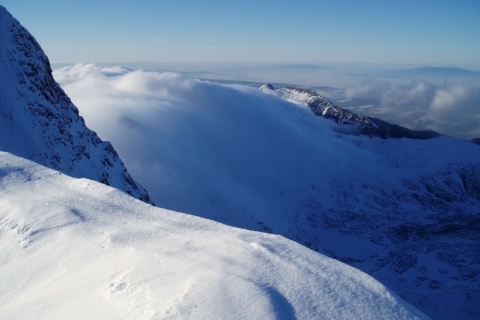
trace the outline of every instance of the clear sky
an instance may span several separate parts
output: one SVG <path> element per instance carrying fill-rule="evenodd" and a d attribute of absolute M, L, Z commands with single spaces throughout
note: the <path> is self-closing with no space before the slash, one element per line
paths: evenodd
<path fill-rule="evenodd" d="M 340 1 L 315 0 L 311 1 L 255 0 L 230 1 L 226 0 L 88 0 L 76 1 L 54 0 L 0 0 L 0 4 L 6 7 L 37 39 L 53 63 L 96 62 L 210 62 L 369 63 L 428 65 L 433 64 L 480 68 L 480 0 L 408 0 L 396 1 L 346 0 Z"/>

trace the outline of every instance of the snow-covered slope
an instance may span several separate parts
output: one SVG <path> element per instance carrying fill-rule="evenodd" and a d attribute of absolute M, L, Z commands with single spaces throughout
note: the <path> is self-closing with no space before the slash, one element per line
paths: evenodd
<path fill-rule="evenodd" d="M 115 189 L 87 179 L 75 179 L 11 154 L 0 152 L 0 289 L 0 318 L 5 319 L 272 319 L 404 319 L 425 318 L 422 314 L 398 298 L 381 284 L 362 272 L 319 254 L 282 237 L 232 228 L 212 221 L 157 208 L 136 200 Z"/>
<path fill-rule="evenodd" d="M 55 76 L 79 107 L 92 127 L 113 141 L 132 174 L 148 188 L 153 199 L 160 206 L 209 218 L 240 227 L 280 234 L 356 267 L 372 275 L 433 318 L 476 318 L 480 312 L 480 298 L 478 264 L 480 193 L 480 148 L 473 143 L 444 136 L 428 140 L 408 139 L 385 139 L 340 134 L 340 124 L 314 115 L 309 108 L 288 102 L 254 88 L 221 85 L 184 78 L 177 74 L 119 70 L 112 76 L 112 70 L 92 65 L 78 65 L 55 71 Z"/>
<path fill-rule="evenodd" d="M 389 123 L 377 118 L 363 116 L 342 108 L 336 105 L 331 101 L 312 90 L 292 87 L 288 86 L 275 90 L 273 86 L 269 84 L 264 84 L 260 89 L 265 92 L 271 94 L 275 94 L 284 100 L 299 104 L 310 108 L 315 115 L 334 120 L 337 123 L 344 125 L 337 127 L 337 130 L 348 133 L 378 136 L 382 138 L 403 138 L 430 139 L 438 136 L 439 134 L 435 132 L 426 130 L 421 131 L 413 130 L 397 125 Z"/>
<path fill-rule="evenodd" d="M 75 177 L 87 177 L 118 188 L 146 202 L 151 201 L 146 190 L 132 179 L 111 144 L 100 140 L 96 133 L 87 128 L 77 109 L 57 83 L 53 79 L 48 59 L 37 42 L 28 31 L 6 11 L 4 7 L 0 6 L 0 149 L 27 158 Z"/>

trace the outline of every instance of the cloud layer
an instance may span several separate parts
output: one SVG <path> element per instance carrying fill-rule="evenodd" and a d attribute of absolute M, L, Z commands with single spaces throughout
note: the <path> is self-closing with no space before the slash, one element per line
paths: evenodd
<path fill-rule="evenodd" d="M 355 137 L 339 137 L 332 128 L 335 124 L 320 117 L 315 117 L 309 110 L 264 93 L 257 89 L 243 86 L 226 86 L 183 77 L 179 74 L 137 71 L 119 68 L 105 68 L 90 64 L 81 64 L 54 71 L 54 76 L 76 104 L 89 127 L 97 132 L 101 138 L 112 142 L 134 178 L 146 187 L 155 202 L 162 207 L 218 219 L 239 226 L 257 228 L 252 213 L 281 225 L 270 213 L 291 207 L 290 199 L 302 199 L 297 195 L 310 189 L 308 181 L 319 181 L 333 179 L 354 179 L 359 172 L 382 176 L 380 168 L 388 166 L 369 151 L 356 147 Z M 289 192 L 293 197 L 282 197 Z"/>
<path fill-rule="evenodd" d="M 111 141 L 133 177 L 146 187 L 155 203 L 161 207 L 202 216 L 244 228 L 258 229 L 260 220 L 278 232 L 284 233 L 290 211 L 303 206 L 323 188 L 322 193 L 328 194 L 331 183 L 371 180 L 386 185 L 412 172 L 412 158 L 419 163 L 413 167 L 425 170 L 424 156 L 408 157 L 408 170 L 404 172 L 401 155 L 397 152 L 384 152 L 384 148 L 389 147 L 379 140 L 338 135 L 333 122 L 313 115 L 310 110 L 264 93 L 258 89 L 244 86 L 224 85 L 184 77 L 176 73 L 135 71 L 118 67 L 106 68 L 91 64 L 81 64 L 54 71 L 54 76 L 77 106 L 89 127 L 97 132 L 102 139 Z M 381 87 L 376 83 L 368 83 L 346 90 L 352 99 L 377 97 L 382 105 L 405 114 L 410 110 L 414 119 L 416 103 L 429 103 L 427 110 L 416 118 L 421 120 L 434 114 L 442 115 L 454 109 L 458 101 L 476 101 L 467 89 L 441 90 L 425 81 L 402 85 L 385 85 Z M 410 149 L 409 141 L 388 142 L 395 150 Z M 428 167 L 435 168 L 431 160 Z"/>

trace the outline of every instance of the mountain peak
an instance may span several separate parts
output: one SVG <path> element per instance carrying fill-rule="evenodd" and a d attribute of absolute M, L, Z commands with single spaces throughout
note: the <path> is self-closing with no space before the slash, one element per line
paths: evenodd
<path fill-rule="evenodd" d="M 49 60 L 36 40 L 5 8 L 0 6 L 0 98 L 0 149 L 31 160 L 74 177 L 92 179 L 122 190 L 143 201 L 151 202 L 147 191 L 132 179 L 112 145 L 100 139 L 95 132 L 88 129 L 77 108 L 53 78 Z"/>
<path fill-rule="evenodd" d="M 273 86 L 274 85 L 272 85 L 269 83 L 265 83 L 259 88 L 263 91 L 271 90 L 275 90 Z"/>

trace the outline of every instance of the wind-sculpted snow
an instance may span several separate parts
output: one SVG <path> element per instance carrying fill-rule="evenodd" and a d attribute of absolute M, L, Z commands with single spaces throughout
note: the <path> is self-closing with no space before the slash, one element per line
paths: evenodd
<path fill-rule="evenodd" d="M 414 319 L 426 317 L 392 293 L 381 284 L 362 272 L 319 254 L 282 237 L 238 229 L 200 218 L 157 208 L 136 200 L 112 188 L 87 179 L 75 179 L 7 153 L 0 152 L 0 265 L 0 319 L 260 319 Z"/>
<path fill-rule="evenodd" d="M 288 102 L 254 88 L 220 85 L 188 78 L 172 73 L 161 73 L 105 68 L 94 65 L 76 65 L 54 71 L 54 75 L 77 104 L 89 123 L 103 136 L 113 141 L 132 174 L 147 187 L 154 201 L 162 207 L 214 219 L 234 226 L 280 234 L 370 273 L 433 318 L 475 318 L 480 311 L 479 276 L 475 266 L 479 265 L 478 246 L 479 232 L 476 222 L 480 212 L 479 170 L 480 148 L 473 143 L 448 137 L 425 140 L 407 139 L 384 139 L 342 134 L 341 125 L 313 114 L 309 107 Z"/>
<path fill-rule="evenodd" d="M 48 59 L 37 42 L 29 32 L 0 5 L 0 150 L 11 152 L 76 177 L 88 177 L 120 189 L 146 202 L 150 202 L 148 193 L 130 177 L 118 155 L 110 143 L 100 140 L 96 134 L 87 128 L 77 109 L 53 78 Z"/>

